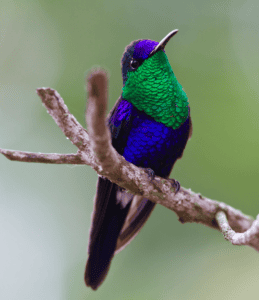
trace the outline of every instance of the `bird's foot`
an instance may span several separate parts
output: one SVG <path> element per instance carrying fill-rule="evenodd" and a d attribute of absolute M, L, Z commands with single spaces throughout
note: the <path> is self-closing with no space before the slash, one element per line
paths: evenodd
<path fill-rule="evenodd" d="M 148 176 L 151 181 L 155 178 L 155 172 L 150 168 L 140 168 L 143 169 Z"/>
<path fill-rule="evenodd" d="M 176 180 L 168 178 L 168 179 L 170 182 L 175 191 L 174 192 L 176 195 L 177 193 L 180 189 L 180 187 L 181 187 L 179 182 Z"/>

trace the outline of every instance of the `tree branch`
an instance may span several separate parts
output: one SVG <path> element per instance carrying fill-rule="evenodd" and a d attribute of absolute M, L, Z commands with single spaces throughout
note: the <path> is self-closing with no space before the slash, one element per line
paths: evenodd
<path fill-rule="evenodd" d="M 175 189 L 170 181 L 157 176 L 151 181 L 145 171 L 128 162 L 114 150 L 111 144 L 111 139 L 110 132 L 107 128 L 105 118 L 107 102 L 107 94 L 108 82 L 106 73 L 102 70 L 95 68 L 87 79 L 87 87 L 89 95 L 89 103 L 87 111 L 87 119 L 89 135 L 86 131 L 69 111 L 63 100 L 55 90 L 48 88 L 37 89 L 37 92 L 46 108 L 49 113 L 66 136 L 78 149 L 78 154 L 52 154 L 30 153 L 0 149 L 0 153 L 4 154 L 8 158 L 12 160 L 31 162 L 87 164 L 92 167 L 100 176 L 104 176 L 113 182 L 126 189 L 131 193 L 141 195 L 174 211 L 179 216 L 179 221 L 183 223 L 190 222 L 200 223 L 215 229 L 221 229 L 226 237 L 226 232 L 226 224 L 231 227 L 227 227 L 227 231 L 234 229 L 228 240 L 232 241 L 236 233 L 234 232 L 249 232 L 249 234 L 244 233 L 242 243 L 250 246 L 259 251 L 258 231 L 259 231 L 258 225 L 252 225 L 254 220 L 250 217 L 224 203 L 206 198 L 189 190 L 182 188 L 175 195 Z M 228 222 L 226 220 L 220 212 L 224 212 Z M 251 235 L 251 239 L 246 237 Z"/>
<path fill-rule="evenodd" d="M 24 162 L 46 163 L 53 164 L 85 164 L 85 160 L 82 160 L 81 156 L 77 154 L 68 154 L 46 153 L 37 153 L 18 151 L 2 149 L 0 149 L 0 153 L 10 160 Z"/>

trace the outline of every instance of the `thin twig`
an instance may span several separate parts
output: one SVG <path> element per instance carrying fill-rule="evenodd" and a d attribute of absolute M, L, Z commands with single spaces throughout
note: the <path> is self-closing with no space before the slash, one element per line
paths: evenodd
<path fill-rule="evenodd" d="M 106 115 L 107 105 L 108 87 L 107 74 L 103 70 L 99 69 L 93 69 L 89 75 L 87 79 L 88 101 L 88 105 L 86 117 L 86 121 L 88 126 L 89 137 L 91 148 L 96 156 L 97 164 L 101 167 L 100 171 L 109 168 L 117 166 L 119 161 L 119 157 L 116 151 L 111 144 L 111 135 L 106 125 Z"/>
<path fill-rule="evenodd" d="M 77 154 L 68 154 L 46 153 L 36 153 L 20 151 L 8 150 L 4 149 L 0 149 L 0 153 L 10 160 L 24 162 L 44 163 L 49 164 L 85 164 L 85 160 L 82 160 L 81 155 Z"/>
<path fill-rule="evenodd" d="M 233 230 L 230 226 L 225 213 L 223 211 L 219 211 L 216 215 L 216 219 L 219 225 L 220 229 L 223 234 L 225 239 L 229 241 L 234 245 L 249 245 L 253 247 L 259 244 L 259 214 L 257 217 L 250 228 L 246 231 L 242 233 L 238 233 Z M 258 247 L 256 250 L 259 251 Z"/>

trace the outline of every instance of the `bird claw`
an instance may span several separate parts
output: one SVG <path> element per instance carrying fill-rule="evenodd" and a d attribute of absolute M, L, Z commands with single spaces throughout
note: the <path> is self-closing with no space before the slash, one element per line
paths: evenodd
<path fill-rule="evenodd" d="M 148 176 L 151 181 L 155 178 L 155 172 L 150 168 L 140 168 L 143 169 Z"/>
<path fill-rule="evenodd" d="M 168 178 L 169 181 L 174 189 L 174 193 L 177 194 L 179 191 L 181 187 L 181 186 L 178 180 Z M 151 181 L 155 178 L 155 172 L 150 168 L 142 168 L 140 167 L 148 176 Z"/>
<path fill-rule="evenodd" d="M 169 180 L 172 186 L 175 190 L 175 192 L 173 193 L 177 194 L 180 189 L 181 186 L 180 185 L 179 181 L 172 179 L 169 178 L 168 180 Z"/>

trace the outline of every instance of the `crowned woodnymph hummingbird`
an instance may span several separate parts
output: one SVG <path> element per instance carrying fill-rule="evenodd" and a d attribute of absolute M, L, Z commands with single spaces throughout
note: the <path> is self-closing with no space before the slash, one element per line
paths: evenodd
<path fill-rule="evenodd" d="M 169 40 L 176 34 L 178 30 L 174 30 L 158 43 L 152 40 L 137 40 L 132 42 L 126 47 L 121 60 L 121 64 L 123 83 L 122 93 L 108 117 L 108 125 L 111 132 L 113 148 L 128 161 L 139 167 L 150 169 L 158 176 L 168 178 L 177 159 L 181 158 L 188 139 L 191 135 L 192 129 L 189 104 L 186 94 L 177 80 L 170 65 L 165 52 L 165 47 Z M 98 180 L 91 227 L 88 252 L 89 254 L 86 266 L 85 277 L 86 285 L 96 290 L 106 277 L 114 254 L 122 250 L 138 233 L 148 218 L 156 204 L 141 196 L 132 195 L 102 176 Z"/>

